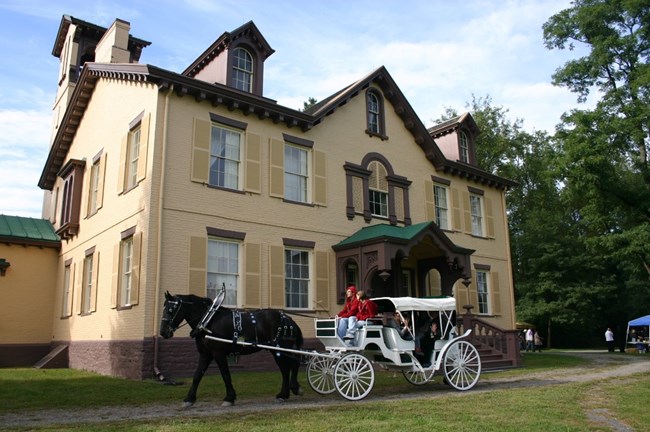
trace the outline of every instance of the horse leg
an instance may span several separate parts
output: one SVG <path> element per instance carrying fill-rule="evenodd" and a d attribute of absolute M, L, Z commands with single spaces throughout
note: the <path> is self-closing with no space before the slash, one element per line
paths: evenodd
<path fill-rule="evenodd" d="M 289 359 L 286 355 L 278 353 L 272 353 L 276 363 L 281 371 L 282 379 L 282 387 L 280 392 L 276 396 L 277 401 L 285 401 L 289 399 L 290 382 L 291 374 Z"/>
<path fill-rule="evenodd" d="M 234 405 L 236 398 L 236 393 L 234 388 L 232 384 L 231 374 L 230 373 L 227 359 L 227 355 L 223 353 L 218 353 L 218 355 L 214 358 L 219 368 L 224 384 L 226 388 L 226 396 L 223 401 L 222 406 L 226 407 Z"/>
<path fill-rule="evenodd" d="M 300 396 L 304 393 L 297 379 L 300 366 L 300 361 L 295 359 L 291 359 L 290 366 L 290 371 L 291 375 L 290 380 L 290 388 L 294 395 L 300 395 Z"/>
<path fill-rule="evenodd" d="M 213 358 L 211 353 L 200 353 L 199 362 L 197 368 L 194 373 L 192 383 L 185 399 L 184 400 L 184 407 L 187 408 L 192 406 L 196 402 L 197 394 L 198 387 Z"/>

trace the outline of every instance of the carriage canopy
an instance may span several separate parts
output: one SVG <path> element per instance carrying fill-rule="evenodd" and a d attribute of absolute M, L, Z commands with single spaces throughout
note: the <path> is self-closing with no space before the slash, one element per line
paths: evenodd
<path fill-rule="evenodd" d="M 377 304 L 379 312 L 410 311 L 427 311 L 431 312 L 438 311 L 456 311 L 456 299 L 452 297 L 418 298 L 410 297 L 378 297 L 371 300 Z"/>

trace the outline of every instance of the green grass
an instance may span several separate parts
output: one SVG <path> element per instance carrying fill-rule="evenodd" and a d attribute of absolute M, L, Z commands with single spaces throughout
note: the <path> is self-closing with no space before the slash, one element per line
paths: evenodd
<path fill-rule="evenodd" d="M 339 400 L 338 404 L 317 409 L 309 409 L 288 403 L 281 411 L 264 411 L 192 419 L 191 410 L 157 421 L 133 421 L 96 425 L 67 426 L 63 429 L 47 428 L 41 430 L 144 431 L 209 431 L 216 430 L 243 431 L 346 431 L 398 429 L 412 431 L 428 430 L 445 431 L 604 431 L 612 428 L 590 423 L 588 415 L 591 409 L 609 409 L 611 416 L 640 431 L 650 424 L 650 413 L 644 401 L 650 400 L 650 376 L 640 376 L 583 384 L 566 384 L 514 389 L 497 388 L 486 391 L 454 392 L 447 393 L 437 392 L 441 385 L 411 386 L 400 373 L 378 372 L 371 395 L 406 394 L 414 397 L 397 401 L 353 403 L 334 395 L 320 396 L 310 390 L 303 372 L 300 378 L 305 390 L 304 401 Z M 189 378 L 180 386 L 165 386 L 152 381 L 139 382 L 100 376 L 95 374 L 71 370 L 0 369 L 0 413 L 56 408 L 75 409 L 117 405 L 132 405 L 168 402 L 180 404 L 189 386 Z M 256 400 L 269 403 L 279 388 L 279 374 L 275 372 L 237 372 L 232 375 L 239 400 L 254 404 Z M 481 379 L 489 382 L 494 378 L 562 368 L 568 368 L 585 364 L 586 360 L 558 353 L 547 352 L 524 355 L 524 368 L 482 375 Z M 218 407 L 224 394 L 223 385 L 217 373 L 210 373 L 199 388 L 199 402 L 214 403 L 217 415 L 228 411 Z"/>

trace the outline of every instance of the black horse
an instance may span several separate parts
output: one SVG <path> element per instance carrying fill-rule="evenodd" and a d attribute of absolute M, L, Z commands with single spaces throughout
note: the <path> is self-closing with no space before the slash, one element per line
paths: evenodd
<path fill-rule="evenodd" d="M 187 408 L 196 402 L 197 387 L 213 359 L 217 363 L 226 388 L 226 395 L 222 406 L 230 406 L 235 403 L 236 393 L 232 383 L 227 358 L 229 353 L 251 354 L 262 350 L 257 345 L 275 346 L 299 350 L 303 342 L 302 332 L 296 323 L 282 311 L 271 309 L 265 309 L 249 312 L 218 308 L 207 324 L 203 321 L 206 313 L 213 305 L 213 300 L 192 295 L 171 295 L 167 291 L 159 334 L 166 339 L 172 337 L 174 332 L 185 319 L 192 329 L 191 335 L 195 338 L 196 346 L 200 356 L 198 365 L 193 377 L 192 384 L 184 401 Z M 297 379 L 300 362 L 299 356 L 290 352 L 276 351 L 270 350 L 282 374 L 282 389 L 275 397 L 280 401 L 286 401 L 292 391 L 296 396 L 303 393 Z M 217 341 L 205 336 L 211 336 L 232 341 L 228 342 Z M 245 341 L 247 345 L 237 344 L 237 340 Z M 204 329 L 200 329 L 200 324 L 206 325 Z"/>

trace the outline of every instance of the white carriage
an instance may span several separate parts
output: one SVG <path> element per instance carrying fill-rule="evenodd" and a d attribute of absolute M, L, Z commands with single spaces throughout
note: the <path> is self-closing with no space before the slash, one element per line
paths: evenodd
<path fill-rule="evenodd" d="M 458 335 L 455 324 L 456 300 L 450 297 L 441 298 L 384 297 L 371 299 L 378 305 L 379 317 L 367 320 L 366 325 L 359 328 L 352 341 L 343 340 L 337 334 L 338 318 L 315 320 L 316 336 L 324 344 L 325 352 L 312 354 L 307 366 L 308 382 L 314 391 L 323 395 L 337 392 L 348 400 L 359 400 L 367 396 L 374 386 L 376 365 L 385 369 L 399 370 L 409 382 L 415 385 L 421 385 L 430 381 L 436 373 L 442 372 L 445 382 L 457 390 L 469 390 L 477 383 L 481 372 L 481 361 L 477 349 L 466 339 L 472 331 L 468 330 L 462 335 Z M 432 347 L 420 353 L 416 348 L 419 321 L 429 323 L 436 321 L 440 330 L 440 339 L 428 341 Z M 411 336 L 405 338 L 397 326 L 392 326 L 390 320 L 395 313 L 409 319 L 410 326 L 404 333 Z"/>

